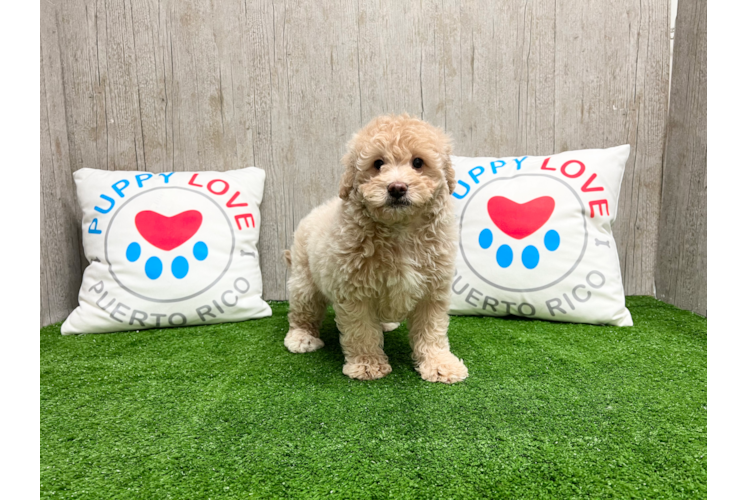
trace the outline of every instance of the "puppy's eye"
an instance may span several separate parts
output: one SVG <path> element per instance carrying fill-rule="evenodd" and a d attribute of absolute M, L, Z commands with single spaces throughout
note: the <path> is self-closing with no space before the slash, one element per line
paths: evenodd
<path fill-rule="evenodd" d="M 376 160 L 373 165 L 378 171 L 384 164 L 383 160 L 379 159 L 381 160 Z"/>
<path fill-rule="evenodd" d="M 419 169 L 423 167 L 423 160 L 420 158 L 415 158 L 412 163 L 413 167 L 417 169 Z"/>

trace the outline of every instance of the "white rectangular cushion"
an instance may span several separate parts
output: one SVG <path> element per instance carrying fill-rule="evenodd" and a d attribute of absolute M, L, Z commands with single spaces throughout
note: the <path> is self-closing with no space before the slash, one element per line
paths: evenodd
<path fill-rule="evenodd" d="M 139 329 L 239 321 L 271 315 L 270 307 L 262 298 L 262 281 L 257 247 L 260 229 L 260 205 L 263 196 L 265 171 L 254 167 L 224 172 L 182 172 L 152 173 L 136 171 L 108 171 L 83 168 L 74 173 L 78 199 L 82 212 L 82 231 L 84 252 L 90 264 L 85 270 L 79 295 L 79 304 L 62 325 L 62 334 L 110 332 Z"/>
<path fill-rule="evenodd" d="M 450 314 L 503 316 L 507 314 L 558 321 L 627 326 L 634 324 L 626 307 L 618 256 L 611 228 L 616 216 L 620 187 L 630 147 L 623 145 L 606 149 L 571 151 L 549 156 L 496 158 L 452 157 L 457 183 L 453 196 L 459 230 L 459 244 L 456 273 L 453 281 Z"/>

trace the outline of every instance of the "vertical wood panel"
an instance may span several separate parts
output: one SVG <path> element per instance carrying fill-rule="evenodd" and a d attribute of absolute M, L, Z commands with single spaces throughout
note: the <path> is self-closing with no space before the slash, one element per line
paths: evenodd
<path fill-rule="evenodd" d="M 41 281 L 40 286 L 41 303 L 40 318 L 42 326 L 65 317 L 76 305 L 82 272 L 79 250 L 80 243 L 79 213 L 74 200 L 74 189 L 70 167 L 62 74 L 59 43 L 42 44 L 40 67 L 40 187 L 41 191 L 40 232 Z M 41 38 L 57 42 L 59 35 L 59 21 L 55 12 L 42 8 L 41 29 Z"/>
<path fill-rule="evenodd" d="M 45 179 L 47 174 L 54 171 L 52 155 L 53 150 L 49 127 L 48 113 L 46 107 L 46 86 L 43 59 L 45 54 L 41 54 L 40 81 L 40 161 L 41 165 L 40 182 L 42 189 L 40 216 L 40 321 L 42 326 L 52 322 L 52 316 L 56 315 L 55 306 L 50 300 L 49 293 L 54 284 L 53 276 L 47 270 L 49 263 L 48 253 L 49 247 L 55 243 L 55 239 L 47 231 L 46 220 L 50 211 L 47 207 L 48 203 L 44 195 Z"/>
<path fill-rule="evenodd" d="M 601 2 L 534 0 L 523 2 L 463 2 L 459 0 L 400 2 L 393 0 L 291 0 L 227 1 L 203 0 L 61 0 L 42 3 L 42 18 L 58 31 L 42 30 L 42 53 L 56 55 L 55 81 L 47 85 L 49 123 L 55 122 L 64 162 L 54 163 L 51 150 L 42 154 L 43 191 L 54 188 L 59 198 L 43 192 L 42 209 L 55 214 L 60 204 L 75 213 L 71 173 L 82 167 L 155 171 L 224 170 L 254 165 L 267 171 L 260 250 L 265 298 L 285 299 L 287 271 L 280 253 L 291 244 L 293 230 L 308 210 L 337 193 L 340 157 L 351 134 L 377 114 L 406 111 L 445 128 L 454 138 L 456 155 L 489 155 L 550 154 L 570 149 L 632 144 L 615 230 L 628 293 L 653 293 L 655 255 L 668 72 L 668 0 Z M 80 260 L 61 275 L 52 269 L 79 254 L 79 234 L 66 226 L 42 234 L 42 323 L 60 320 L 74 304 L 81 269 Z M 56 305 L 49 301 L 51 288 L 65 297 Z M 50 252 L 64 244 L 68 253 Z"/>
<path fill-rule="evenodd" d="M 273 191 L 273 215 L 267 218 L 263 210 L 263 220 L 277 225 L 274 236 L 263 242 L 263 278 L 266 297 L 286 298 L 287 267 L 281 256 L 283 249 L 290 247 L 294 228 L 313 207 L 338 193 L 339 160 L 349 135 L 361 124 L 358 79 L 356 12 L 354 3 L 343 0 L 320 3 L 298 2 L 285 6 L 273 6 L 273 66 L 271 78 L 272 99 L 271 148 L 275 188 L 266 182 L 266 192 Z M 272 279 L 264 279 L 267 271 Z"/>
<path fill-rule="evenodd" d="M 705 0 L 679 0 L 675 32 L 672 79 L 667 141 L 663 180 L 662 206 L 656 280 L 657 286 L 657 297 L 682 308 L 688 309 L 703 315 L 707 315 L 707 4 Z"/>
<path fill-rule="evenodd" d="M 555 147 L 557 151 L 614 146 L 625 143 L 631 144 L 631 152 L 622 183 L 617 220 L 613 227 L 627 295 L 654 295 L 654 274 L 661 186 L 662 160 L 667 102 L 669 58 L 669 2 L 655 1 L 637 3 L 627 2 L 568 2 L 558 2 L 556 49 L 556 98 Z"/>

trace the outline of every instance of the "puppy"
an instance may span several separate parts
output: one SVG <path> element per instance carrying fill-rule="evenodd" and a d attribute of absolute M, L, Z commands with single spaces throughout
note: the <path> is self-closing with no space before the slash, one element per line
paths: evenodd
<path fill-rule="evenodd" d="M 468 371 L 463 362 L 450 352 L 447 334 L 450 287 L 455 268 L 456 232 L 450 194 L 455 189 L 455 174 L 450 162 L 451 144 L 445 133 L 427 123 L 406 115 L 377 117 L 352 137 L 342 160 L 345 169 L 340 183 L 339 196 L 316 208 L 299 223 L 291 250 L 285 250 L 285 257 L 292 270 L 288 285 L 290 295 L 289 316 L 290 327 L 283 344 L 295 353 L 311 352 L 324 346 L 318 334 L 327 304 L 332 303 L 345 359 L 343 373 L 351 378 L 365 380 L 380 379 L 392 371 L 383 348 L 383 332 L 396 328 L 399 322 L 407 319 L 415 368 L 426 381 L 452 383 L 466 379 Z"/>

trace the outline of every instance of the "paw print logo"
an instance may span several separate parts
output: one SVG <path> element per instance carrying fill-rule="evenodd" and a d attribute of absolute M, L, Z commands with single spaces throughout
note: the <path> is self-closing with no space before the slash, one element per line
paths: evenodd
<path fill-rule="evenodd" d="M 175 278 L 180 279 L 184 278 L 189 272 L 189 261 L 182 255 L 176 257 L 172 260 L 171 269 L 172 274 Z M 163 262 L 157 257 L 154 256 L 145 261 L 145 273 L 147 277 L 154 280 L 159 278 L 163 271 Z M 208 253 L 208 248 L 205 242 L 200 241 L 194 244 L 192 251 L 194 258 L 198 261 L 206 260 Z M 138 242 L 134 242 L 127 246 L 126 257 L 129 262 L 136 262 L 139 258 L 141 254 L 141 246 Z"/>
<path fill-rule="evenodd" d="M 523 204 L 519 204 L 503 196 L 494 196 L 488 200 L 487 209 L 490 219 L 501 232 L 517 240 L 521 240 L 535 233 L 550 219 L 555 207 L 555 200 L 549 196 L 539 197 Z M 534 269 L 538 266 L 540 259 L 540 252 L 536 246 L 529 244 L 521 251 L 521 263 L 527 269 Z M 509 244 L 501 244 L 496 251 L 496 262 L 502 268 L 507 268 L 515 261 L 514 252 Z M 560 245 L 560 235 L 556 230 L 550 229 L 544 232 L 543 245 L 548 251 L 556 251 Z M 494 239 L 492 229 L 486 228 L 480 232 L 478 240 L 479 246 L 484 249 L 490 249 Z"/>
<path fill-rule="evenodd" d="M 176 302 L 195 297 L 208 290 L 221 279 L 230 266 L 235 246 L 235 239 L 231 222 L 220 205 L 203 193 L 175 186 L 152 189 L 136 195 L 126 201 L 112 217 L 105 236 L 105 253 L 111 275 L 123 289 L 140 298 L 156 302 Z"/>
<path fill-rule="evenodd" d="M 135 225 L 140 235 L 152 246 L 167 252 L 178 248 L 194 236 L 202 224 L 202 215 L 199 211 L 193 210 L 186 211 L 168 218 L 154 211 L 146 210 L 138 213 L 135 217 Z M 189 272 L 189 261 L 184 255 L 177 255 L 171 261 L 171 273 L 173 277 L 180 280 L 186 277 Z M 145 261 L 144 270 L 147 277 L 152 280 L 158 279 L 163 273 L 163 262 L 158 256 L 151 256 Z M 130 262 L 137 262 L 140 258 L 142 251 L 141 245 L 135 240 L 126 247 L 126 259 Z M 204 261 L 208 255 L 208 245 L 202 241 L 196 241 L 192 247 L 192 254 L 197 261 Z"/>
<path fill-rule="evenodd" d="M 574 270 L 582 259 L 587 245 L 587 232 L 582 201 L 574 190 L 561 179 L 542 174 L 521 174 L 513 177 L 493 179 L 479 188 L 465 204 L 460 220 L 460 250 L 465 263 L 483 281 L 501 290 L 516 292 L 527 292 L 541 290 L 560 282 Z"/>

